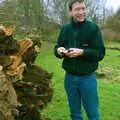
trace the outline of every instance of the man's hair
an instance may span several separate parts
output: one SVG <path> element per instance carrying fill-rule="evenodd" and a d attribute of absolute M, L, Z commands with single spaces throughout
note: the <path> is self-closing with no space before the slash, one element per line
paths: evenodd
<path fill-rule="evenodd" d="M 73 0 L 68 4 L 70 12 L 72 9 L 72 5 L 75 3 L 79 2 L 80 3 L 84 2 L 84 0 Z"/>

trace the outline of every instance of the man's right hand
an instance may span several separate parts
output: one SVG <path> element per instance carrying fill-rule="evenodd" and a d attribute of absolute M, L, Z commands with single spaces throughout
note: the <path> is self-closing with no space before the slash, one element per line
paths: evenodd
<path fill-rule="evenodd" d="M 57 49 L 57 53 L 62 56 L 66 54 L 67 52 L 67 51 L 64 47 L 60 47 Z"/>

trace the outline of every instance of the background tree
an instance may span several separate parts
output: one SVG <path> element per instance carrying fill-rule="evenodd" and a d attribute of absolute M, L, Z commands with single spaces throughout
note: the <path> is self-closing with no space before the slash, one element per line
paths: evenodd
<path fill-rule="evenodd" d="M 113 30 L 118 33 L 119 33 L 120 29 L 120 7 L 117 12 L 114 14 L 108 17 L 106 21 L 106 27 L 107 27 Z"/>
<path fill-rule="evenodd" d="M 55 39 L 60 28 L 62 26 L 70 20 L 70 18 L 68 14 L 69 10 L 68 9 L 68 5 L 71 0 L 2 0 L 0 3 L 0 24 L 9 25 L 15 25 L 16 27 L 17 32 L 19 32 L 20 36 L 23 36 L 24 38 L 24 35 L 33 34 L 39 36 L 41 36 L 42 35 L 44 40 L 48 40 L 50 41 L 55 40 Z M 119 9 L 118 12 L 114 15 L 113 16 L 113 11 L 111 8 L 107 8 L 106 4 L 107 0 L 85 0 L 85 2 L 87 6 L 87 12 L 88 18 L 96 22 L 103 28 L 107 26 L 108 27 L 116 32 L 120 31 L 119 30 Z"/>
<path fill-rule="evenodd" d="M 103 32 L 104 38 L 106 41 L 115 41 L 120 42 L 120 33 L 119 35 L 120 27 L 120 7 L 115 14 L 112 9 L 110 9 L 107 11 L 108 15 L 106 18 L 105 23 L 103 28 Z"/>
<path fill-rule="evenodd" d="M 18 22 L 17 17 L 16 11 L 17 1 L 15 0 L 4 0 L 4 1 L 0 3 L 0 24 L 4 24 L 8 25 L 15 24 L 16 26 L 17 20 Z"/>
<path fill-rule="evenodd" d="M 104 23 L 106 14 L 106 4 L 107 0 L 85 0 L 85 2 L 87 6 L 87 12 L 88 18 L 91 18 L 89 19 L 96 21 L 94 22 L 102 23 L 100 22 Z M 53 4 L 52 5 L 53 12 L 54 12 L 56 16 L 55 18 L 57 18 L 56 21 L 60 22 L 58 23 L 62 25 L 66 23 L 66 21 L 67 23 L 69 19 L 68 12 L 68 5 L 70 1 L 73 1 L 71 0 L 51 0 Z"/>
<path fill-rule="evenodd" d="M 32 32 L 37 32 L 35 33 L 40 34 L 44 28 L 45 18 L 45 12 L 43 2 L 42 0 L 5 0 L 1 3 L 0 4 L 0 12 L 1 16 L 0 23 L 5 24 L 9 24 L 14 25 L 19 29 L 20 29 L 25 32 L 29 33 Z"/>

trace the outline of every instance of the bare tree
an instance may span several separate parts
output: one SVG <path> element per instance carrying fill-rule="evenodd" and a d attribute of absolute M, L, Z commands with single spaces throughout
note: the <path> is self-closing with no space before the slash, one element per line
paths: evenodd
<path fill-rule="evenodd" d="M 106 27 L 111 29 L 118 33 L 120 32 L 120 7 L 117 12 L 114 14 L 108 17 L 106 23 Z"/>
<path fill-rule="evenodd" d="M 85 2 L 87 6 L 88 12 L 87 10 L 88 18 L 89 18 L 97 22 L 99 22 L 101 19 L 101 17 L 103 22 L 105 20 L 106 10 L 106 1 L 108 0 L 85 0 Z M 72 0 L 52 0 L 53 4 L 52 3 L 53 8 L 52 9 L 54 13 L 57 17 L 56 16 L 58 22 L 59 19 L 59 23 L 62 25 L 67 22 L 69 17 L 68 16 L 68 3 Z"/>
<path fill-rule="evenodd" d="M 44 28 L 45 22 L 44 23 L 45 17 L 45 13 L 46 13 L 44 9 L 44 3 L 43 5 L 44 1 L 42 0 L 4 0 L 4 2 L 1 2 L 0 5 L 0 12 L 1 16 L 0 23 L 7 24 L 15 25 L 16 26 L 24 30 L 26 31 L 24 32 L 28 32 L 32 31 L 31 32 L 35 31 L 39 34 L 41 33 Z"/>

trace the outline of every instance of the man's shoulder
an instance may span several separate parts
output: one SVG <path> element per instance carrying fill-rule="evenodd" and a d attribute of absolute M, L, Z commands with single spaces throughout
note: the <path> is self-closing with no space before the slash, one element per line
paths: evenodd
<path fill-rule="evenodd" d="M 86 19 L 86 22 L 89 24 L 93 25 L 97 25 L 98 24 L 90 19 Z"/>
<path fill-rule="evenodd" d="M 86 19 L 86 23 L 87 23 L 89 27 L 94 29 L 99 28 L 99 25 L 95 22 L 89 19 Z"/>
<path fill-rule="evenodd" d="M 68 29 L 72 27 L 72 24 L 70 23 L 66 23 L 68 24 L 64 24 L 63 27 L 64 29 Z"/>

